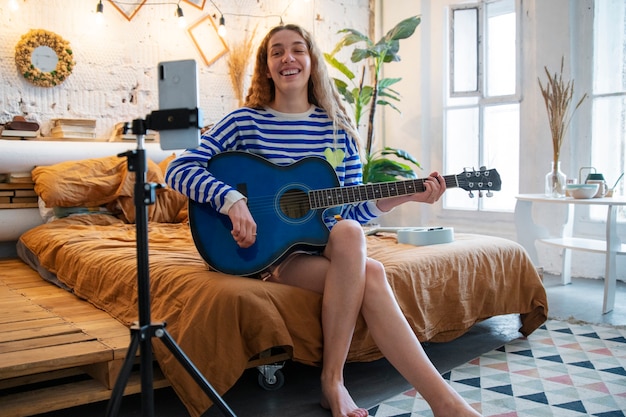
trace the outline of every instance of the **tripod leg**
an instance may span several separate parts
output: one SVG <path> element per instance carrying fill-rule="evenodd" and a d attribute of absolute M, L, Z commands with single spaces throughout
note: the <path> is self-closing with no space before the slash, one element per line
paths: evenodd
<path fill-rule="evenodd" d="M 106 413 L 106 417 L 116 416 L 118 413 L 124 391 L 132 370 L 133 365 L 140 342 L 140 333 L 136 331 L 133 331 L 131 337 L 131 341 L 121 369 L 112 392 L 112 395 L 108 403 Z"/>
<path fill-rule="evenodd" d="M 163 334 L 158 336 L 178 361 L 193 378 L 206 394 L 221 411 L 226 416 L 236 417 L 234 413 L 195 366 L 187 356 L 176 343 L 167 330 L 163 329 Z"/>
<path fill-rule="evenodd" d="M 142 391 L 141 395 L 142 405 L 142 416 L 150 417 L 154 416 L 154 398 L 153 375 L 153 359 L 151 337 L 149 334 L 144 333 L 145 337 L 141 340 L 140 347 L 140 352 L 141 356 L 140 360 L 141 372 L 141 383 Z"/>

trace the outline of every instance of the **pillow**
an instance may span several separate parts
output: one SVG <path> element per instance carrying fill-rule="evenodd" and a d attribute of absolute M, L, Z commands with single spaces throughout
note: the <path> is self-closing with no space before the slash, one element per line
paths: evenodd
<path fill-rule="evenodd" d="M 118 156 L 95 158 L 76 161 L 68 161 L 49 166 L 43 166 L 35 167 L 32 172 L 32 177 L 35 184 L 34 189 L 44 202 L 47 207 L 98 207 L 114 201 L 120 195 L 122 182 L 125 175 L 126 159 Z"/>
<path fill-rule="evenodd" d="M 160 168 L 163 175 L 165 175 L 167 168 L 170 162 L 175 159 L 176 155 L 177 154 L 173 153 L 172 154 L 163 160 L 158 164 Z"/>
<path fill-rule="evenodd" d="M 179 223 L 185 221 L 187 217 L 186 213 L 187 198 L 176 191 L 165 186 L 156 190 L 156 196 L 155 203 L 148 206 L 148 221 L 167 223 Z M 122 219 L 129 223 L 134 223 L 136 217 L 134 199 L 135 173 L 129 172 L 124 167 L 125 173 L 124 181 L 121 186 L 120 196 L 117 199 L 117 207 L 122 213 Z M 164 160 L 159 165 L 150 160 L 147 161 L 147 182 L 165 185 L 164 174 L 166 168 L 170 161 L 174 159 L 175 155 L 173 154 Z"/>

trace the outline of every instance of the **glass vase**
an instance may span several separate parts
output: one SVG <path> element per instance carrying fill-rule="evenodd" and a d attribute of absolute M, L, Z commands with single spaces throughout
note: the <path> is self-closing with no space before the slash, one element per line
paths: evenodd
<path fill-rule="evenodd" d="M 560 198 L 565 197 L 566 193 L 566 176 L 561 170 L 560 161 L 554 162 L 554 160 L 551 164 L 551 170 L 545 177 L 545 196 L 555 198 Z"/>

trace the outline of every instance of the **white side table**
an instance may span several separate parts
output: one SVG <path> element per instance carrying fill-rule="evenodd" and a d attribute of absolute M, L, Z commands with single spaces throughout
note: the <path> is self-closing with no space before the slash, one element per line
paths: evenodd
<path fill-rule="evenodd" d="M 579 250 L 598 253 L 604 253 L 606 257 L 604 287 L 603 314 L 610 312 L 614 308 L 616 281 L 616 256 L 626 254 L 626 244 L 622 244 L 617 232 L 616 223 L 617 207 L 626 205 L 626 197 L 620 197 L 583 199 L 563 198 L 550 198 L 540 194 L 524 194 L 516 196 L 515 219 L 518 241 L 527 251 L 533 262 L 537 264 L 538 260 L 535 242 L 537 241 L 563 248 L 562 279 L 562 285 L 571 284 L 571 262 L 572 250 Z M 598 205 L 607 207 L 606 229 L 605 240 L 582 238 L 573 236 L 575 216 L 574 211 L 576 205 Z M 560 237 L 551 236 L 545 227 L 535 224 L 532 215 L 533 204 L 565 204 L 568 208 L 562 233 Z"/>

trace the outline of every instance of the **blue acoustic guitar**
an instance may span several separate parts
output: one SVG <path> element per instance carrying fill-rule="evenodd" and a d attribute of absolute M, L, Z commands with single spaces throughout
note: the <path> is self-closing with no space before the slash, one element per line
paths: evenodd
<path fill-rule="evenodd" d="M 338 213 L 341 205 L 396 196 L 406 195 L 424 191 L 424 179 L 415 179 L 340 187 L 335 171 L 326 160 L 316 157 L 309 157 L 287 166 L 276 165 L 257 155 L 245 152 L 234 151 L 218 154 L 209 161 L 207 169 L 220 180 L 234 187 L 247 196 L 249 209 L 257 224 L 257 238 L 255 244 L 242 250 L 235 242 L 231 235 L 232 225 L 228 216 L 218 213 L 208 204 L 189 200 L 189 212 L 190 226 L 194 242 L 200 254 L 210 267 L 220 272 L 244 276 L 257 274 L 296 249 L 314 250 L 323 248 L 327 242 L 329 231 L 323 221 L 324 216 Z M 499 191 L 501 184 L 497 171 L 482 168 L 478 171 L 466 170 L 460 174 L 443 177 L 448 188 L 459 187 L 471 192 Z"/>

